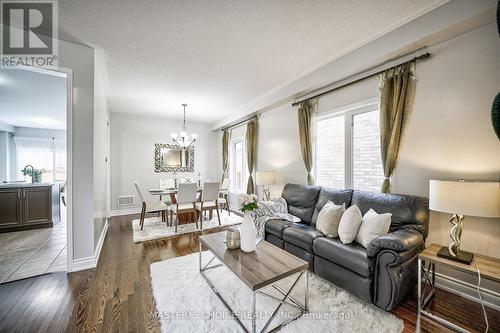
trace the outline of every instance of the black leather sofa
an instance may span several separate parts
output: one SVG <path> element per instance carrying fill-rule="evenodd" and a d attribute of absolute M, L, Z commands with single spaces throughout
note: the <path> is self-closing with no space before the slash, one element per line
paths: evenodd
<path fill-rule="evenodd" d="M 310 270 L 361 299 L 372 303 L 385 310 L 391 310 L 410 292 L 415 288 L 417 281 L 417 256 L 424 248 L 424 243 L 428 233 L 429 210 L 427 198 L 410 195 L 386 194 L 355 190 L 337 190 L 316 186 L 306 186 L 287 183 L 281 195 L 288 202 L 288 211 L 301 219 L 301 223 L 293 223 L 282 220 L 269 220 L 265 226 L 265 240 L 309 262 Z M 366 248 L 354 242 L 345 246 L 338 238 L 328 238 L 315 228 L 316 220 L 320 211 L 329 199 L 336 204 L 346 203 L 346 207 L 356 204 L 364 215 L 372 207 L 377 213 L 392 213 L 390 232 L 372 241 Z"/>

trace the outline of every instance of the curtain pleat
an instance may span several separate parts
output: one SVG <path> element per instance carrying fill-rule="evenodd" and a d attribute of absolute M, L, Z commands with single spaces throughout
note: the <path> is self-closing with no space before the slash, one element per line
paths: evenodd
<path fill-rule="evenodd" d="M 247 185 L 247 194 L 251 194 L 255 192 L 254 184 L 252 175 L 253 175 L 256 158 L 257 148 L 257 119 L 251 119 L 247 124 L 246 138 L 247 158 L 247 163 L 249 175 Z"/>
<path fill-rule="evenodd" d="M 387 70 L 379 76 L 379 85 L 380 97 L 379 101 L 380 115 L 380 136 L 382 164 L 385 178 L 380 189 L 382 193 L 390 193 L 390 179 L 396 166 L 403 136 L 413 107 L 416 82 L 412 72 L 414 68 L 414 61 Z"/>
<path fill-rule="evenodd" d="M 307 181 L 309 185 L 314 185 L 314 180 L 311 173 L 313 164 L 313 146 L 315 121 L 316 117 L 315 110 L 316 100 L 307 100 L 299 103 L 298 114 L 299 137 L 301 152 L 304 163 L 307 173 Z"/>
<path fill-rule="evenodd" d="M 222 170 L 223 170 L 221 182 L 222 183 L 227 176 L 227 172 L 229 163 L 229 148 L 230 134 L 230 130 L 226 128 L 223 132 L 222 141 Z"/>

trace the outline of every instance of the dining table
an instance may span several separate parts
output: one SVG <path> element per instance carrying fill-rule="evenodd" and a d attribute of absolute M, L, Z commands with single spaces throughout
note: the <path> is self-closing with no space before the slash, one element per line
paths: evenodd
<path fill-rule="evenodd" d="M 177 204 L 176 195 L 178 192 L 178 188 L 167 188 L 163 189 L 157 188 L 155 189 L 149 189 L 148 192 L 153 196 L 159 196 L 159 201 L 163 201 L 163 196 L 169 196 L 171 204 Z M 192 213 L 180 213 L 178 217 L 180 224 L 185 223 L 190 223 L 195 221 L 199 219 L 198 211 L 196 214 Z M 197 193 L 201 193 L 202 187 L 197 186 Z M 209 219 L 212 219 L 213 212 L 210 209 L 209 214 Z"/>

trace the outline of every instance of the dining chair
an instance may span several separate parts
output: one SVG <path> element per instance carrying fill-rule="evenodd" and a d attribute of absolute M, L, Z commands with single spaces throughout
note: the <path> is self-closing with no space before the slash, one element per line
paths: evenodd
<path fill-rule="evenodd" d="M 230 179 L 228 178 L 224 178 L 221 186 L 220 187 L 219 194 L 219 198 L 218 202 L 221 207 L 225 208 L 228 213 L 228 215 L 230 215 L 229 202 L 229 193 Z"/>
<path fill-rule="evenodd" d="M 156 202 L 146 201 L 144 194 L 138 182 L 135 180 L 134 185 L 141 201 L 142 205 L 141 211 L 140 222 L 141 230 L 143 230 L 145 215 L 148 213 L 156 213 L 161 214 L 163 222 L 167 221 L 168 226 L 168 214 L 169 206 L 162 202 Z"/>
<path fill-rule="evenodd" d="M 178 192 L 176 202 L 176 204 L 173 204 L 170 211 L 170 220 L 173 221 L 173 214 L 175 213 L 176 217 L 175 224 L 175 233 L 177 233 L 177 229 L 179 220 L 179 214 L 188 213 L 196 213 L 195 203 L 196 201 L 197 188 L 195 183 L 182 183 L 178 185 Z M 198 223 L 195 217 L 196 228 L 198 228 Z"/>
<path fill-rule="evenodd" d="M 214 181 L 216 182 L 205 182 L 202 189 L 201 196 L 201 201 L 196 203 L 196 210 L 200 212 L 199 216 L 200 220 L 200 228 L 202 231 L 202 216 L 204 211 L 212 211 L 216 209 L 218 221 L 220 226 L 221 224 L 219 210 L 219 206 L 218 202 L 219 198 L 220 182 Z"/>
<path fill-rule="evenodd" d="M 172 178 L 167 178 L 163 179 L 160 179 L 159 183 L 159 187 L 163 190 L 168 189 L 173 189 L 175 186 L 175 180 Z"/>

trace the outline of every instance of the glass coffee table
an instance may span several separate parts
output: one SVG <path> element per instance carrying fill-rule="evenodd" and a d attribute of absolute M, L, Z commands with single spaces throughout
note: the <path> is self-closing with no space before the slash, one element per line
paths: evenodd
<path fill-rule="evenodd" d="M 225 241 L 226 231 L 199 236 L 199 271 L 208 284 L 230 313 L 232 317 L 245 332 L 257 333 L 256 324 L 256 295 L 259 294 L 279 303 L 268 320 L 259 332 L 275 331 L 290 322 L 298 318 L 308 310 L 308 263 L 301 259 L 265 241 L 261 241 L 258 245 L 255 252 L 247 253 L 239 249 L 233 250 L 226 249 Z M 248 330 L 214 285 L 205 272 L 222 266 L 226 266 L 231 271 L 252 291 L 251 317 L 252 327 Z M 278 312 L 284 304 L 299 310 L 297 315 L 288 317 L 285 321 L 272 328 L 269 328 Z M 290 295 L 294 290 L 302 276 L 304 276 L 305 289 L 303 304 Z M 274 283 L 295 274 L 299 275 L 293 281 L 288 290 L 284 290 Z M 206 264 L 202 263 L 202 247 L 207 248 L 213 256 Z M 274 288 L 283 296 L 277 297 L 261 290 L 269 286 Z M 217 258 L 221 263 L 211 264 Z"/>

